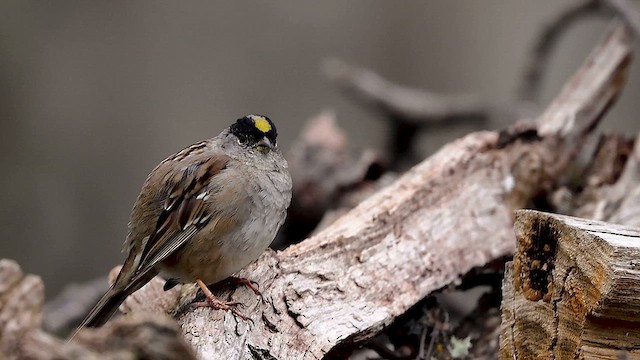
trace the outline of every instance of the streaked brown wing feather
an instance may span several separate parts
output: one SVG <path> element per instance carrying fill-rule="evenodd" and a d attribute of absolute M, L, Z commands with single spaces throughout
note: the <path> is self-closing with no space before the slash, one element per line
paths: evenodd
<path fill-rule="evenodd" d="M 138 268 L 142 269 L 146 264 L 147 260 L 151 260 L 165 249 L 176 247 L 171 243 L 181 238 L 180 233 L 191 227 L 200 228 L 208 221 L 210 215 L 206 213 L 205 202 L 209 196 L 206 192 L 206 188 L 211 178 L 226 168 L 230 158 L 224 155 L 220 155 L 212 158 L 205 159 L 189 167 L 181 174 L 176 174 L 168 186 L 168 194 L 154 230 L 151 234 L 142 253 L 142 259 Z"/>
<path fill-rule="evenodd" d="M 213 156 L 207 153 L 207 140 L 185 149 L 162 162 L 151 173 L 145 182 L 132 212 L 132 218 L 137 221 L 130 223 L 129 234 L 124 246 L 129 253 L 115 283 L 92 310 L 77 330 L 85 326 L 99 326 L 108 320 L 127 296 L 147 283 L 159 271 L 154 267 L 176 251 L 209 221 L 211 215 L 206 213 L 207 186 L 211 179 L 226 168 L 231 158 L 221 154 Z M 184 164 L 192 164 L 183 171 L 174 172 Z M 156 187 L 160 184 L 167 184 L 165 189 L 159 193 Z"/>
<path fill-rule="evenodd" d="M 161 169 L 162 164 L 154 170 L 160 173 L 156 176 L 164 177 L 166 185 L 163 198 L 157 206 L 162 207 L 157 217 L 148 219 L 147 221 L 154 221 L 155 225 L 149 234 L 137 234 L 145 238 L 138 240 L 132 239 L 133 241 L 131 249 L 138 246 L 139 256 L 130 255 L 124 266 L 135 267 L 135 271 L 125 275 L 127 283 L 132 282 L 148 273 L 159 263 L 175 252 L 203 226 L 209 221 L 210 217 L 206 210 L 207 186 L 211 178 L 225 169 L 230 160 L 227 155 L 205 156 L 197 154 L 202 159 L 198 161 L 188 160 L 194 163 L 181 172 L 174 173 L 167 169 Z M 150 180 L 155 175 L 151 173 Z M 141 198 L 145 198 L 141 193 Z"/>

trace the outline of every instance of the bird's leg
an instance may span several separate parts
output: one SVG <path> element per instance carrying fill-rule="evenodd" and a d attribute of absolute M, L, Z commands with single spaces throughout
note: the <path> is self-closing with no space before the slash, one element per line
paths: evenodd
<path fill-rule="evenodd" d="M 228 278 L 227 277 L 227 281 L 237 286 L 238 285 L 243 285 L 249 288 L 257 295 L 262 297 L 262 295 L 260 291 L 257 286 L 257 283 L 254 284 L 254 282 L 246 278 L 232 276 Z"/>
<path fill-rule="evenodd" d="M 226 285 L 241 286 L 239 285 L 245 286 L 252 290 L 256 295 L 258 295 L 263 302 L 266 302 L 259 289 L 257 282 L 241 277 L 231 276 L 215 284 L 211 285 L 214 289 Z"/>
<path fill-rule="evenodd" d="M 197 307 L 209 307 L 220 310 L 230 311 L 234 314 L 245 320 L 252 320 L 246 316 L 239 311 L 235 306 L 240 304 L 237 302 L 224 302 L 218 299 L 209 289 L 206 284 L 199 279 L 197 279 L 197 283 L 203 292 L 207 300 L 207 301 L 192 304 Z"/>

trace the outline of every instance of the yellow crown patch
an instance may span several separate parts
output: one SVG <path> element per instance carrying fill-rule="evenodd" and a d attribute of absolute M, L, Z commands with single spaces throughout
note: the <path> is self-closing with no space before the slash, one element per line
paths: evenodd
<path fill-rule="evenodd" d="M 254 117 L 254 126 L 259 130 L 264 133 L 266 133 L 272 130 L 272 127 L 270 123 L 263 117 Z"/>

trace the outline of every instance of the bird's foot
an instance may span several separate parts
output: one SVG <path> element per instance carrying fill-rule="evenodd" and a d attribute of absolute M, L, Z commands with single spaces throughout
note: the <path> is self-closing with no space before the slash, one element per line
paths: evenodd
<path fill-rule="evenodd" d="M 237 306 L 242 304 L 238 302 L 228 302 L 222 301 L 215 296 L 209 289 L 201 280 L 196 280 L 199 286 L 203 292 L 206 298 L 206 301 L 199 302 L 193 303 L 193 306 L 198 307 L 208 307 L 213 308 L 218 310 L 231 311 L 235 315 L 245 320 L 252 321 L 252 320 L 237 309 Z"/>

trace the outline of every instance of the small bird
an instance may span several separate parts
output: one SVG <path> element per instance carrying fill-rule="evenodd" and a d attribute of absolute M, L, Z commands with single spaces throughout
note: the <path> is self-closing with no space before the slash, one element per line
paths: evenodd
<path fill-rule="evenodd" d="M 208 306 L 218 309 L 229 310 L 242 316 L 230 303 L 222 302 L 211 293 L 206 285 L 220 282 L 257 259 L 273 240 L 286 217 L 286 212 L 291 200 L 292 183 L 287 163 L 276 143 L 277 131 L 273 122 L 264 115 L 249 115 L 239 119 L 215 137 L 192 145 L 167 158 L 154 168 L 144 183 L 131 213 L 128 235 L 123 248 L 128 255 L 114 283 L 89 313 L 78 328 L 99 326 L 107 322 L 125 299 L 159 274 L 166 278 L 165 290 L 179 283 L 196 282 L 206 295 Z M 245 279 L 241 279 L 242 283 L 251 284 Z"/>

